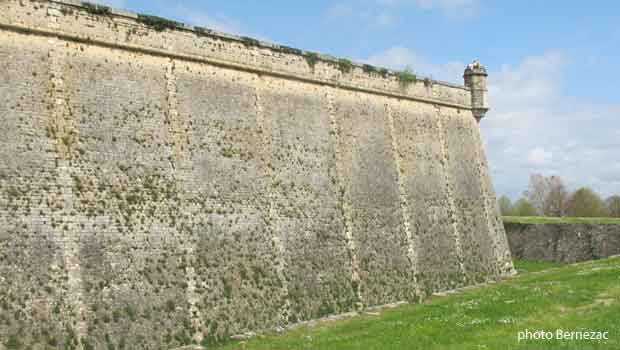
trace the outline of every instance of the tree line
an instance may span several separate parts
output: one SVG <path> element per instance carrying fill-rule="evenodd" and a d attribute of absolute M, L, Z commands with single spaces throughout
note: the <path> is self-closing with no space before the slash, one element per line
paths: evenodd
<path fill-rule="evenodd" d="M 571 193 L 567 189 L 560 176 L 552 176 L 546 177 L 540 174 L 531 174 L 528 188 L 520 199 L 513 203 L 507 196 L 501 196 L 498 200 L 501 213 L 505 216 L 522 216 L 581 217 L 620 217 L 620 195 L 613 195 L 605 199 L 593 190 L 587 187 L 580 188 Z"/>

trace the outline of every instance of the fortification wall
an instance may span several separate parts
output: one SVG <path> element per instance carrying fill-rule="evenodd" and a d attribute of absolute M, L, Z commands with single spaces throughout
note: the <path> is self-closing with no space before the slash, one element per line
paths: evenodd
<path fill-rule="evenodd" d="M 550 261 L 564 263 L 571 263 L 599 259 L 620 254 L 620 225 L 590 224 L 533 224 L 505 223 L 506 234 L 512 254 L 515 259 L 538 261 Z"/>
<path fill-rule="evenodd" d="M 498 213 L 468 88 L 425 80 L 403 85 L 396 74 L 358 65 L 343 68 L 343 62 L 321 55 L 313 65 L 305 52 L 188 27 L 156 28 L 134 14 L 66 1 L 5 0 L 0 2 L 0 191 L 0 341 L 0 348 L 160 349 L 195 342 L 209 343 L 225 336 L 401 300 L 415 301 L 430 293 L 482 281 L 512 272 L 512 263 Z"/>

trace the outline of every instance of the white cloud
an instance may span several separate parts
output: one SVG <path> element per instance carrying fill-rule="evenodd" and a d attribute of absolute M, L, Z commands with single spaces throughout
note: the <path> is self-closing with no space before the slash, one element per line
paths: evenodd
<path fill-rule="evenodd" d="M 190 7 L 179 2 L 174 11 L 176 16 L 180 18 L 185 22 L 192 25 L 200 26 L 215 30 L 232 34 L 240 34 L 252 36 L 252 34 L 239 22 L 226 16 L 219 14 L 210 13 L 206 10 L 202 8 Z"/>
<path fill-rule="evenodd" d="M 377 0 L 377 4 L 388 7 L 396 7 L 406 5 L 413 5 L 423 10 L 439 10 L 450 18 L 453 19 L 468 19 L 477 16 L 480 9 L 480 0 Z"/>
<path fill-rule="evenodd" d="M 437 64 L 430 62 L 427 58 L 401 46 L 396 46 L 360 61 L 378 66 L 401 70 L 405 68 L 410 68 L 417 74 L 426 77 L 432 77 L 433 79 L 446 81 L 454 83 L 462 83 L 462 74 L 466 63 L 455 61 L 449 62 L 442 64 Z"/>
<path fill-rule="evenodd" d="M 505 65 L 489 72 L 489 89 L 491 109 L 481 123 L 483 136 L 487 141 L 487 154 L 497 192 L 517 197 L 526 188 L 529 174 L 534 172 L 563 177 L 571 189 L 588 185 L 605 196 L 620 192 L 620 160 L 616 153 L 620 146 L 617 130 L 614 126 L 620 111 L 620 105 L 603 105 L 569 96 L 564 91 L 566 72 L 571 63 L 570 58 L 560 51 L 549 51 L 539 55 L 525 57 L 516 65 Z"/>
<path fill-rule="evenodd" d="M 397 22 L 398 21 L 397 16 L 388 11 L 381 11 L 376 15 L 372 17 L 372 24 L 376 27 L 378 27 L 385 28 L 394 26 Z"/>
<path fill-rule="evenodd" d="M 363 23 L 376 28 L 387 28 L 394 27 L 399 21 L 399 15 L 405 12 L 416 8 L 423 11 L 439 11 L 448 18 L 457 20 L 470 19 L 477 16 L 479 11 L 480 5 L 479 0 L 381 0 L 367 1 L 341 0 L 340 2 L 333 3 L 325 10 L 324 15 L 325 19 L 332 21 L 351 20 Z"/>
<path fill-rule="evenodd" d="M 543 148 L 538 147 L 531 150 L 528 155 L 527 160 L 531 165 L 544 165 L 551 161 L 552 156 L 552 152 L 545 151 Z"/>
<path fill-rule="evenodd" d="M 352 6 L 348 4 L 336 3 L 327 8 L 325 12 L 325 16 L 330 19 L 336 19 L 353 17 L 355 13 Z"/>
<path fill-rule="evenodd" d="M 349 20 L 362 22 L 375 28 L 384 28 L 393 27 L 398 21 L 398 16 L 391 11 L 358 5 L 354 6 L 350 4 L 340 3 L 336 3 L 327 8 L 324 13 L 325 18 L 330 21 L 336 21 Z"/>
<path fill-rule="evenodd" d="M 491 109 L 481 123 L 485 147 L 496 189 L 499 194 L 507 194 L 516 198 L 525 190 L 531 173 L 561 176 L 572 190 L 582 186 L 589 186 L 602 195 L 620 194 L 620 131 L 617 127 L 617 120 L 620 116 L 620 104 L 612 105 L 599 104 L 567 95 L 564 90 L 567 69 L 572 61 L 561 51 L 551 50 L 542 54 L 525 57 L 516 65 L 506 64 L 489 70 L 489 89 Z M 462 84 L 462 74 L 466 63 L 460 62 L 435 63 L 401 45 L 373 55 L 361 61 L 397 69 L 409 66 L 418 74 L 455 83 Z"/>

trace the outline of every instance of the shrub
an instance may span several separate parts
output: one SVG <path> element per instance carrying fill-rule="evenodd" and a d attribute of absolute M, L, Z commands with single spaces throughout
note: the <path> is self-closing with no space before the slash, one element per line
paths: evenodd
<path fill-rule="evenodd" d="M 350 72 L 353 68 L 353 64 L 350 60 L 346 59 L 339 59 L 338 64 L 338 68 L 342 73 L 346 74 Z"/>
<path fill-rule="evenodd" d="M 90 2 L 82 2 L 82 5 L 86 10 L 88 12 L 95 15 L 101 15 L 106 16 L 111 14 L 110 8 L 107 6 L 89 3 Z"/>
<path fill-rule="evenodd" d="M 319 59 L 317 54 L 315 53 L 309 52 L 305 54 L 304 57 L 309 67 L 313 70 L 314 70 L 314 68 Z"/>
<path fill-rule="evenodd" d="M 178 22 L 169 20 L 161 17 L 141 14 L 138 14 L 137 20 L 142 23 L 152 28 L 157 31 L 162 31 L 166 29 L 172 29 L 176 28 L 182 25 Z"/>
<path fill-rule="evenodd" d="M 416 75 L 408 68 L 403 71 L 396 74 L 400 85 L 401 85 L 402 88 L 405 88 L 411 84 L 415 83 L 417 79 Z"/>

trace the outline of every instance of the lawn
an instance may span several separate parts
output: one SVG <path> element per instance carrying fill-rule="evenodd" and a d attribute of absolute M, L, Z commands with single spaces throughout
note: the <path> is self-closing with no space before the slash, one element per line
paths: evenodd
<path fill-rule="evenodd" d="M 535 272 L 557 267 L 565 266 L 565 264 L 543 261 L 532 261 L 518 260 L 514 262 L 514 266 L 520 274 L 521 273 Z"/>
<path fill-rule="evenodd" d="M 546 263 L 516 262 L 516 266 L 522 273 L 514 278 L 461 293 L 427 299 L 423 304 L 405 305 L 375 313 L 370 313 L 339 321 L 320 321 L 278 334 L 261 335 L 245 342 L 236 342 L 223 345 L 217 350 L 252 349 L 276 350 L 281 349 L 321 350 L 372 349 L 422 349 L 426 350 L 477 349 L 579 349 L 620 349 L 620 258 L 612 258 L 604 260 L 563 266 Z M 518 341 L 519 332 L 542 330 L 553 332 L 554 339 L 558 328 L 567 331 L 609 331 L 608 340 L 530 340 Z M 548 267 L 558 267 L 548 270 L 539 271 Z"/>
<path fill-rule="evenodd" d="M 504 223 L 538 224 L 608 224 L 620 224 L 620 218 L 610 218 L 606 217 L 600 218 L 590 218 L 568 217 L 538 217 L 534 216 L 532 217 L 510 216 L 503 216 L 502 218 Z"/>

